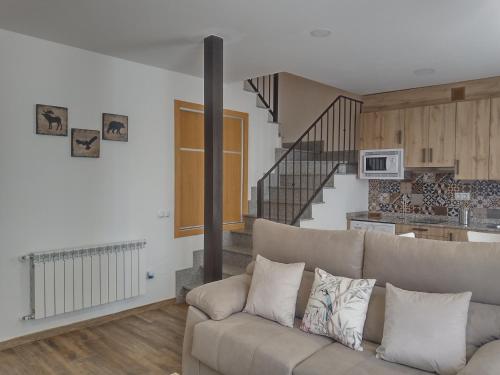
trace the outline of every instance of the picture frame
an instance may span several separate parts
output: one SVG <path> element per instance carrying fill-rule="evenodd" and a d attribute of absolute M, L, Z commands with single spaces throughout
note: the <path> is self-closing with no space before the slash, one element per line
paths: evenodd
<path fill-rule="evenodd" d="M 36 104 L 36 134 L 40 135 L 63 136 L 68 136 L 68 108 L 56 106 L 40 104 Z"/>
<path fill-rule="evenodd" d="M 102 139 L 104 140 L 113 141 L 128 142 L 128 116 L 124 115 L 113 114 L 107 113 L 102 113 Z"/>
<path fill-rule="evenodd" d="M 75 157 L 100 158 L 100 130 L 78 129 L 73 128 L 71 131 L 71 156 Z"/>

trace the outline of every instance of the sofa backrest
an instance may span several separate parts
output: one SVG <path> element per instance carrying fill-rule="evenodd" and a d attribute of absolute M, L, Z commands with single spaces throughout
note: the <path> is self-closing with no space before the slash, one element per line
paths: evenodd
<path fill-rule="evenodd" d="M 378 232 L 367 232 L 365 238 L 365 254 L 363 272 L 363 278 L 375 278 L 377 286 L 385 286 L 386 282 L 393 284 L 400 288 L 415 291 L 442 293 L 455 293 L 467 291 L 472 291 L 472 302 L 500 305 L 500 244 L 489 243 L 450 242 L 433 240 L 405 238 Z"/>
<path fill-rule="evenodd" d="M 472 301 L 469 311 L 469 320 L 467 330 L 467 353 L 469 358 L 477 348 L 490 341 L 500 338 L 500 244 L 486 243 L 453 242 L 406 238 L 378 232 L 365 232 L 365 253 L 363 271 L 363 278 L 373 278 L 377 280 L 372 296 L 365 325 L 364 338 L 380 344 L 383 331 L 385 303 L 385 283 L 388 282 L 396 286 L 407 290 L 440 293 L 454 293 L 472 291 Z"/>
<path fill-rule="evenodd" d="M 360 278 L 362 274 L 364 243 L 364 231 L 344 231 L 326 230 L 306 229 L 277 223 L 262 219 L 257 219 L 253 227 L 253 258 L 258 254 L 273 261 L 287 263 L 306 262 L 305 270 L 314 272 L 315 268 L 318 267 L 332 274 L 352 278 Z"/>

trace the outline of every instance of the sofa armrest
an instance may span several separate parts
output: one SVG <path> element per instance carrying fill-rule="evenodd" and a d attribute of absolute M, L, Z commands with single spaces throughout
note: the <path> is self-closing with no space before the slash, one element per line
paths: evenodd
<path fill-rule="evenodd" d="M 484 345 L 476 351 L 466 366 L 457 375 L 495 375 L 500 374 L 500 340 L 496 340 Z"/>
<path fill-rule="evenodd" d="M 196 288 L 189 292 L 186 297 L 186 302 L 190 305 L 195 306 L 209 316 L 213 320 L 222 320 L 237 312 L 241 312 L 245 305 L 251 281 L 251 276 L 246 274 L 242 274 L 222 280 L 206 284 Z"/>

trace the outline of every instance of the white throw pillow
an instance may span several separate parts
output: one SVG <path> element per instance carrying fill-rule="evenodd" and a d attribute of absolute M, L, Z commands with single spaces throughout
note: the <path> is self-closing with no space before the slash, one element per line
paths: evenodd
<path fill-rule="evenodd" d="M 297 296 L 301 281 L 305 263 L 285 264 L 271 261 L 259 255 L 257 255 L 251 284 L 246 305 L 244 311 L 250 314 L 257 315 L 277 322 L 288 327 L 293 327 L 294 321 Z"/>
<path fill-rule="evenodd" d="M 455 374 L 466 365 L 466 330 L 469 305 L 472 293 L 444 294 L 407 291 L 386 283 L 386 292 L 385 319 L 382 343 L 377 349 L 377 357 L 385 360 L 444 375 Z"/>
<path fill-rule="evenodd" d="M 376 280 L 372 279 L 352 279 L 332 275 L 316 267 L 314 280 L 305 314 L 300 328 L 306 332 L 327 336 L 355 350 L 362 351 L 362 336 L 370 297 Z"/>

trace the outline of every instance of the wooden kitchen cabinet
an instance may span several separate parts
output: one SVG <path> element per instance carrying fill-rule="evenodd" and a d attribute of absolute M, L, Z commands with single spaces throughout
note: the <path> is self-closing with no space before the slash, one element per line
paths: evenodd
<path fill-rule="evenodd" d="M 404 110 L 391 110 L 390 111 L 386 111 L 363 113 L 362 117 L 359 142 L 360 142 L 360 149 L 382 149 L 401 148 L 403 147 L 404 125 Z"/>
<path fill-rule="evenodd" d="M 404 148 L 405 152 L 405 167 L 425 167 L 428 163 L 428 158 L 427 153 L 429 142 L 429 107 L 417 107 L 413 108 L 409 108 L 404 111 L 405 135 L 405 144 Z"/>
<path fill-rule="evenodd" d="M 489 144 L 489 179 L 494 180 L 500 180 L 500 98 L 491 98 L 491 116 Z"/>
<path fill-rule="evenodd" d="M 405 137 L 405 166 L 409 168 L 422 167 L 453 167 L 455 159 L 455 123 L 456 103 L 409 108 L 404 111 Z"/>
<path fill-rule="evenodd" d="M 455 149 L 456 115 L 456 103 L 450 103 L 452 104 L 435 105 L 429 106 L 429 130 L 428 134 L 429 138 L 429 166 L 434 167 L 453 167 L 455 160 Z"/>
<path fill-rule="evenodd" d="M 437 240 L 448 241 L 467 242 L 467 234 L 466 230 L 461 229 L 449 228 L 445 228 L 436 226 L 428 225 L 418 225 L 400 224 L 396 224 L 396 234 L 402 234 L 411 232 L 415 233 L 415 238 L 420 238 Z"/>
<path fill-rule="evenodd" d="M 474 101 L 466 101 L 457 103 L 456 134 L 456 154 L 455 179 L 460 180 L 489 179 L 490 141 L 490 99 L 483 99 Z"/>
<path fill-rule="evenodd" d="M 440 240 L 445 240 L 444 230 L 440 227 L 427 226 L 421 225 L 416 225 L 398 224 L 396 227 L 396 234 L 402 234 L 411 232 L 415 233 L 415 238 L 420 238 Z"/>

